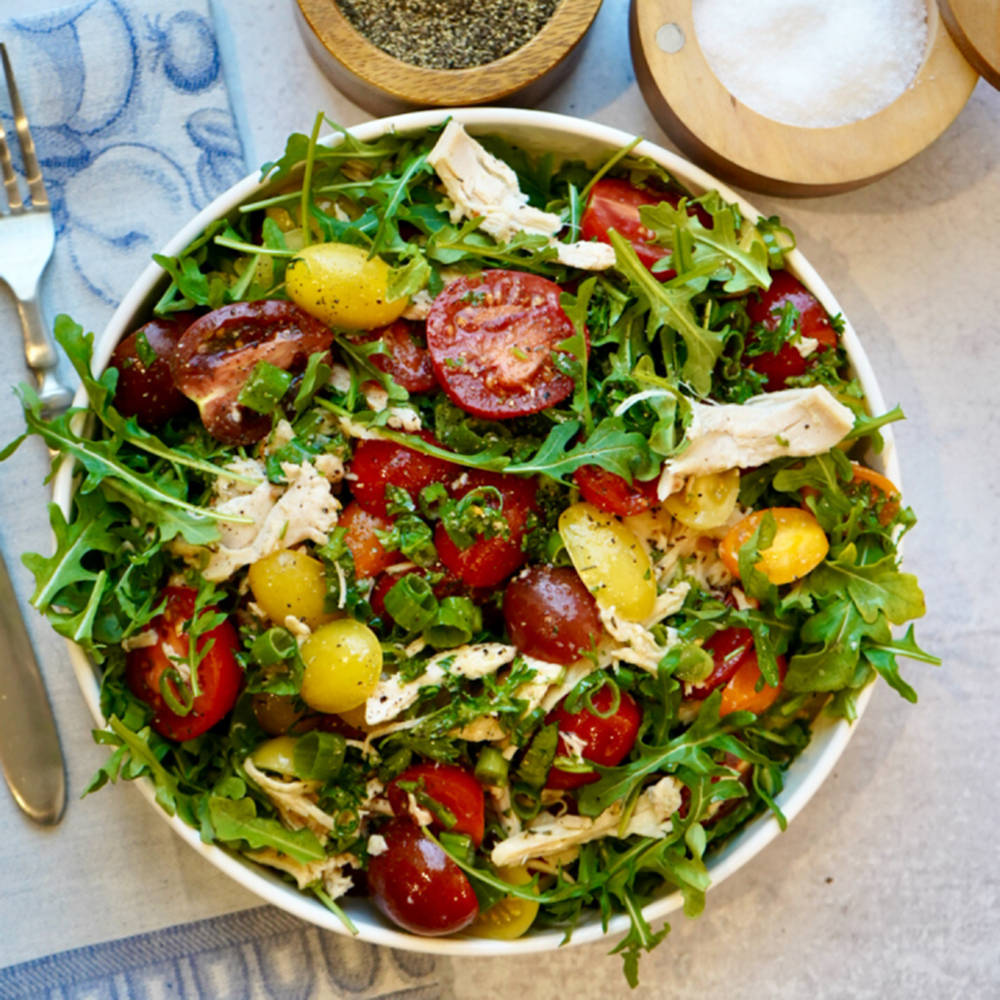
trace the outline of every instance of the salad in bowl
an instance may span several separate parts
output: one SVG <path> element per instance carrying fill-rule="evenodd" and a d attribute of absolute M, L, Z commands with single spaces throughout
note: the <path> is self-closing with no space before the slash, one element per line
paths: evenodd
<path fill-rule="evenodd" d="M 708 887 L 766 844 L 828 774 L 878 675 L 911 701 L 897 658 L 933 661 L 901 627 L 925 610 L 917 580 L 899 569 L 899 540 L 915 519 L 901 499 L 887 413 L 858 342 L 779 220 L 759 215 L 681 159 L 609 129 L 548 114 L 486 110 L 416 114 L 319 137 L 292 135 L 283 156 L 208 208 L 150 266 L 98 345 L 66 316 L 56 330 L 84 385 L 71 413 L 47 420 L 30 388 L 21 388 L 28 428 L 59 453 L 52 557 L 26 556 L 38 584 L 33 602 L 73 644 L 79 675 L 110 756 L 87 790 L 136 777 L 184 836 L 247 886 L 305 918 L 385 944 L 459 953 L 536 950 L 616 932 L 632 982 L 639 954 L 663 938 L 670 909 L 699 913 Z"/>

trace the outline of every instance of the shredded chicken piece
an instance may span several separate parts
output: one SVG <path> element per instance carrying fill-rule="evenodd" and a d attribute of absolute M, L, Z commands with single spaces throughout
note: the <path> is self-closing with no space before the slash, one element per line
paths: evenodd
<path fill-rule="evenodd" d="M 310 828 L 324 842 L 336 823 L 335 819 L 316 804 L 315 796 L 320 786 L 318 782 L 275 778 L 265 773 L 255 765 L 249 756 L 242 762 L 246 774 L 267 796 L 274 805 L 285 825 L 292 829 Z"/>
<path fill-rule="evenodd" d="M 491 852 L 491 861 L 498 866 L 522 865 L 532 858 L 550 859 L 582 844 L 610 835 L 626 837 L 634 834 L 657 838 L 665 836 L 671 829 L 671 816 L 681 805 L 680 782 L 669 775 L 642 792 L 623 830 L 619 830 L 622 818 L 622 802 L 616 802 L 594 818 L 577 815 L 556 816 L 544 810 L 519 834 L 513 835 L 498 843 Z"/>
<path fill-rule="evenodd" d="M 302 862 L 283 854 L 271 847 L 246 852 L 248 857 L 257 862 L 285 872 L 295 878 L 299 889 L 304 889 L 320 880 L 331 899 L 336 899 L 345 894 L 353 885 L 353 878 L 342 870 L 349 866 L 358 866 L 357 858 L 350 854 L 338 854 L 319 860 Z"/>

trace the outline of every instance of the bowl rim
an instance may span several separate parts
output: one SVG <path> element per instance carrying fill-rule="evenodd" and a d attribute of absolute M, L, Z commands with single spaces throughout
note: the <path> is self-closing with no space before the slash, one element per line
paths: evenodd
<path fill-rule="evenodd" d="M 372 120 L 346 130 L 363 141 L 371 141 L 388 131 L 419 132 L 453 117 L 475 133 L 500 133 L 524 144 L 533 133 L 544 146 L 561 139 L 588 151 L 611 151 L 629 145 L 636 137 L 616 128 L 556 113 L 523 109 L 476 107 L 425 110 Z M 597 913 L 576 927 L 567 943 L 561 930 L 540 931 L 507 942 L 469 936 L 425 937 L 394 929 L 366 899 L 349 899 L 346 908 L 358 928 L 360 941 L 431 954 L 493 956 L 533 953 L 606 939 L 609 943 L 629 929 L 628 914 L 615 914 L 604 927 Z M 133 783 L 162 819 L 200 855 L 258 897 L 310 923 L 353 937 L 332 911 L 277 876 L 235 852 L 201 841 L 198 831 L 160 809 L 148 780 Z M 855 723 L 822 715 L 815 722 L 810 743 L 786 772 L 786 784 L 777 801 L 790 824 L 831 773 L 852 736 L 874 690 L 871 683 L 859 694 Z M 707 861 L 713 889 L 762 850 L 781 832 L 777 820 L 769 812 L 757 817 Z M 112 316 L 95 345 L 93 368 L 102 372 L 118 339 L 134 327 L 132 316 L 150 301 L 164 271 L 153 261 L 142 272 Z M 692 190 L 717 189 L 725 200 L 735 202 L 750 219 L 761 214 L 741 196 L 683 157 L 644 139 L 633 149 L 633 155 L 652 157 Z M 257 172 L 244 178 L 203 208 L 165 244 L 162 254 L 175 255 L 213 221 L 252 197 L 262 187 Z M 883 412 L 886 406 L 871 364 L 851 324 L 845 317 L 842 341 L 872 412 Z M 107 724 L 100 710 L 100 684 L 97 672 L 82 649 L 67 639 L 74 672 L 84 698 L 98 726 Z M 843 314 L 831 291 L 797 248 L 785 256 L 788 267 L 819 299 L 831 315 Z M 892 427 L 883 430 L 884 449 L 872 462 L 902 489 Z M 679 890 L 650 902 L 641 912 L 652 924 L 683 905 Z M 63 463 L 54 481 L 53 498 L 68 517 L 73 471 L 71 463 Z M 86 406 L 86 395 L 81 387 L 73 405 Z M 340 134 L 332 134 L 321 140 L 336 144 Z"/>

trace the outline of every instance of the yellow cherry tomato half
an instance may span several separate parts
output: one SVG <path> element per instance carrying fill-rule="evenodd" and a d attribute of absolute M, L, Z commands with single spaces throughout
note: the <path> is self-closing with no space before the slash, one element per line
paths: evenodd
<path fill-rule="evenodd" d="M 625 620 L 636 622 L 644 620 L 652 613 L 656 598 L 656 584 L 649 556 L 635 533 L 620 520 L 588 503 L 582 502 L 571 505 L 560 516 L 558 524 L 559 532 L 575 569 L 600 606 L 614 609 Z"/>
<path fill-rule="evenodd" d="M 325 713 L 341 713 L 356 708 L 365 702 L 374 691 L 379 681 L 382 665 L 382 653 L 378 638 L 370 628 L 352 618 L 344 618 L 322 625 L 303 643 L 300 652 L 305 665 L 300 694 L 307 705 L 317 711 Z"/>
<path fill-rule="evenodd" d="M 719 547 L 720 558 L 734 576 L 739 576 L 739 550 L 753 535 L 767 514 L 772 515 L 777 526 L 772 544 L 760 552 L 760 558 L 755 567 L 766 575 L 770 582 L 776 585 L 786 584 L 805 576 L 821 563 L 829 550 L 828 539 L 816 519 L 810 512 L 797 508 L 771 508 L 763 511 L 757 511 L 742 519 L 727 532 Z"/>
<path fill-rule="evenodd" d="M 289 614 L 314 627 L 332 620 L 334 615 L 325 611 L 326 583 L 324 565 L 317 559 L 299 550 L 280 550 L 258 560 L 249 567 L 248 582 L 256 603 L 272 621 L 281 624 Z"/>
<path fill-rule="evenodd" d="M 304 247 L 291 259 L 286 270 L 286 289 L 290 298 L 304 310 L 330 326 L 356 330 L 366 330 L 387 325 L 398 318 L 409 302 L 406 297 L 389 301 L 388 293 L 389 267 L 380 257 L 369 258 L 366 250 L 353 245 L 334 243 L 318 243 Z"/>
<path fill-rule="evenodd" d="M 705 530 L 721 526 L 727 521 L 735 509 L 739 493 L 740 474 L 737 468 L 724 472 L 690 477 L 681 489 L 664 500 L 663 505 L 671 515 L 683 524 L 697 530 Z"/>
<path fill-rule="evenodd" d="M 505 896 L 485 910 L 481 911 L 467 931 L 474 936 L 502 940 L 510 940 L 520 937 L 529 929 L 535 918 L 539 909 L 538 902 L 514 896 Z M 510 885 L 525 885 L 531 882 L 532 877 L 529 871 L 521 865 L 498 869 L 497 875 Z"/>

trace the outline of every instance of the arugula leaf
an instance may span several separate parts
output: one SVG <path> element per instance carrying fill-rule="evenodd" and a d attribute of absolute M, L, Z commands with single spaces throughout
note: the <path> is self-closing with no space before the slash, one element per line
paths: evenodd
<path fill-rule="evenodd" d="M 769 270 L 770 254 L 767 242 L 756 227 L 747 220 L 741 218 L 736 207 L 724 202 L 718 192 L 711 191 L 696 200 L 712 217 L 712 227 L 707 229 L 696 214 L 689 214 L 687 199 L 681 199 L 675 207 L 668 202 L 640 207 L 641 222 L 656 234 L 656 242 L 673 249 L 672 257 L 688 258 L 692 263 L 683 270 L 710 274 L 713 280 L 723 281 L 723 290 L 728 293 L 740 293 L 755 287 L 768 288 L 771 280 Z M 672 262 L 679 275 L 683 276 L 682 267 Z"/>
<path fill-rule="evenodd" d="M 706 396 L 711 388 L 712 371 L 723 350 L 724 338 L 720 333 L 698 324 L 691 300 L 697 289 L 686 284 L 683 273 L 670 282 L 662 283 L 640 261 L 631 245 L 615 231 L 611 230 L 608 235 L 616 252 L 617 268 L 629 279 L 634 293 L 648 309 L 647 335 L 651 341 L 660 328 L 677 331 L 683 340 L 686 350 L 686 357 L 679 374 L 699 396 Z"/>
<path fill-rule="evenodd" d="M 617 417 L 605 417 L 597 426 L 587 440 L 567 448 L 581 430 L 580 421 L 570 420 L 554 426 L 532 459 L 507 465 L 505 472 L 529 475 L 542 474 L 560 482 L 582 465 L 596 465 L 623 477 L 631 483 L 634 476 L 650 472 L 657 463 L 652 459 L 647 441 L 640 433 L 624 430 L 624 421 Z"/>
<path fill-rule="evenodd" d="M 279 820 L 258 816 L 255 801 L 249 797 L 234 800 L 214 795 L 208 798 L 208 811 L 211 824 L 217 837 L 221 840 L 229 842 L 243 842 L 255 849 L 272 848 L 302 863 L 323 860 L 326 856 L 325 851 L 314 833 L 310 829 L 289 830 Z"/>
<path fill-rule="evenodd" d="M 585 437 L 593 432 L 593 420 L 590 403 L 588 377 L 588 362 L 589 348 L 587 334 L 588 311 L 596 283 L 596 276 L 583 281 L 574 296 L 564 291 L 560 297 L 560 306 L 573 324 L 574 334 L 556 345 L 558 351 L 566 352 L 573 357 L 569 364 L 565 355 L 555 354 L 557 366 L 573 378 L 575 385 L 572 400 L 573 409 L 581 416 Z"/>
<path fill-rule="evenodd" d="M 119 548 L 120 540 L 112 530 L 119 518 L 100 496 L 83 494 L 77 498 L 73 523 L 67 522 L 58 504 L 50 503 L 48 509 L 55 542 L 55 552 L 48 558 L 36 553 L 26 553 L 21 560 L 35 577 L 35 589 L 31 599 L 32 606 L 45 615 L 59 591 L 78 583 L 96 581 L 99 574 L 83 565 L 84 558 L 91 552 L 113 553 Z"/>

